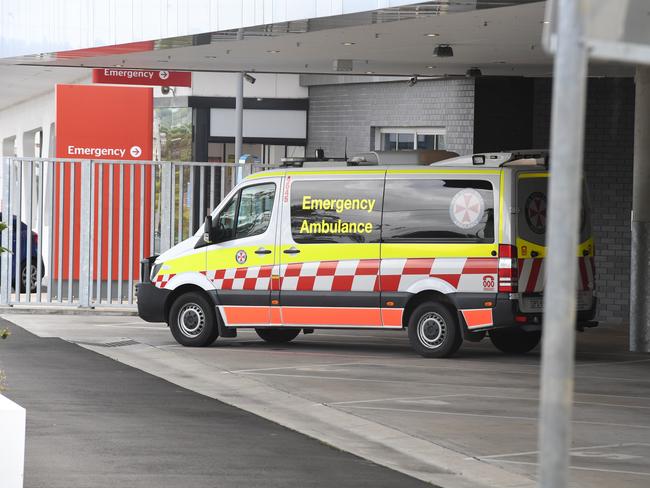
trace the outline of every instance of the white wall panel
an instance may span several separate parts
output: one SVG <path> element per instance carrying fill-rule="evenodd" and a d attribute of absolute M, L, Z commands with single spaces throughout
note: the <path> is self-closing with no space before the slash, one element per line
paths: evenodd
<path fill-rule="evenodd" d="M 307 118 L 307 111 L 291 110 L 251 110 L 245 109 L 244 114 L 243 137 L 289 138 L 306 138 Z M 235 109 L 210 109 L 210 135 L 214 137 L 234 137 L 235 119 Z"/>

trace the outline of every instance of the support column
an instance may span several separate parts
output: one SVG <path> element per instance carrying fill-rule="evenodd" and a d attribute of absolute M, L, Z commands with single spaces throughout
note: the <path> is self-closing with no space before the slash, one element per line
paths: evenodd
<path fill-rule="evenodd" d="M 582 24 L 581 3 L 574 0 L 560 0 L 555 3 L 557 10 L 557 46 L 554 63 L 551 136 L 547 250 L 545 261 L 546 280 L 544 301 L 542 360 L 539 424 L 539 488 L 567 488 L 569 480 L 569 452 L 571 441 L 571 417 L 573 402 L 576 320 L 576 294 L 578 275 L 576 252 L 579 242 L 580 215 L 582 183 L 587 61 L 587 51 L 582 41 Z"/>
<path fill-rule="evenodd" d="M 634 155 L 633 184 L 633 199 L 631 233 L 632 237 L 631 250 L 630 322 L 630 351 L 639 352 L 650 352 L 650 326 L 648 322 L 648 297 L 650 288 L 648 282 L 650 254 L 649 250 L 650 222 L 650 66 L 638 66 L 636 72 Z"/>
<path fill-rule="evenodd" d="M 237 73 L 236 78 L 236 89 L 235 112 L 236 121 L 235 134 L 235 163 L 238 164 L 243 151 L 243 111 L 244 71 Z M 243 40 L 243 29 L 239 29 L 237 33 L 237 40 Z"/>

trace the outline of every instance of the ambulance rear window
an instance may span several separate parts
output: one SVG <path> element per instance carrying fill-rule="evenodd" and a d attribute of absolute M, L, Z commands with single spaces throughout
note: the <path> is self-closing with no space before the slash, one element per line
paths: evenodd
<path fill-rule="evenodd" d="M 517 185 L 518 227 L 518 236 L 523 239 L 536 245 L 545 246 L 545 242 L 547 227 L 547 201 L 548 179 L 546 174 L 527 173 L 519 176 Z M 583 192 L 580 227 L 580 241 L 583 242 L 590 237 L 591 231 L 588 201 L 584 184 Z"/>
<path fill-rule="evenodd" d="M 492 184 L 488 181 L 478 180 L 433 179 L 397 179 L 386 181 L 382 230 L 382 241 L 387 242 L 463 242 L 490 243 L 494 242 L 494 201 Z"/>

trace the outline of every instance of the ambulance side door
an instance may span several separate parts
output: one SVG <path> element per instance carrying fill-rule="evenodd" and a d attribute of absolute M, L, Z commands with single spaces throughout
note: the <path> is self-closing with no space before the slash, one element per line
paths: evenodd
<path fill-rule="evenodd" d="M 217 293 L 219 310 L 227 326 L 240 326 L 269 325 L 270 319 L 271 274 L 277 258 L 276 243 L 276 234 L 279 219 L 281 177 L 254 180 L 242 186 L 238 190 L 213 218 L 214 225 L 218 227 L 219 241 L 206 247 L 206 276 L 213 284 Z"/>
<path fill-rule="evenodd" d="M 385 170 L 367 171 L 360 172 L 322 172 L 314 174 L 288 173 L 283 192 L 283 208 L 280 240 L 279 299 L 281 322 L 284 326 L 325 327 L 377 327 L 382 325 L 380 305 L 379 280 L 381 211 Z"/>

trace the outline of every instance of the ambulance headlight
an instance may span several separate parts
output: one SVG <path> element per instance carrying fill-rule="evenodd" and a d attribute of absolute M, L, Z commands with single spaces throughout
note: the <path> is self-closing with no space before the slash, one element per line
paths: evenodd
<path fill-rule="evenodd" d="M 152 281 L 153 282 L 156 276 L 160 270 L 162 266 L 162 263 L 157 263 L 159 264 L 154 264 L 151 270 L 150 277 L 150 281 Z"/>

